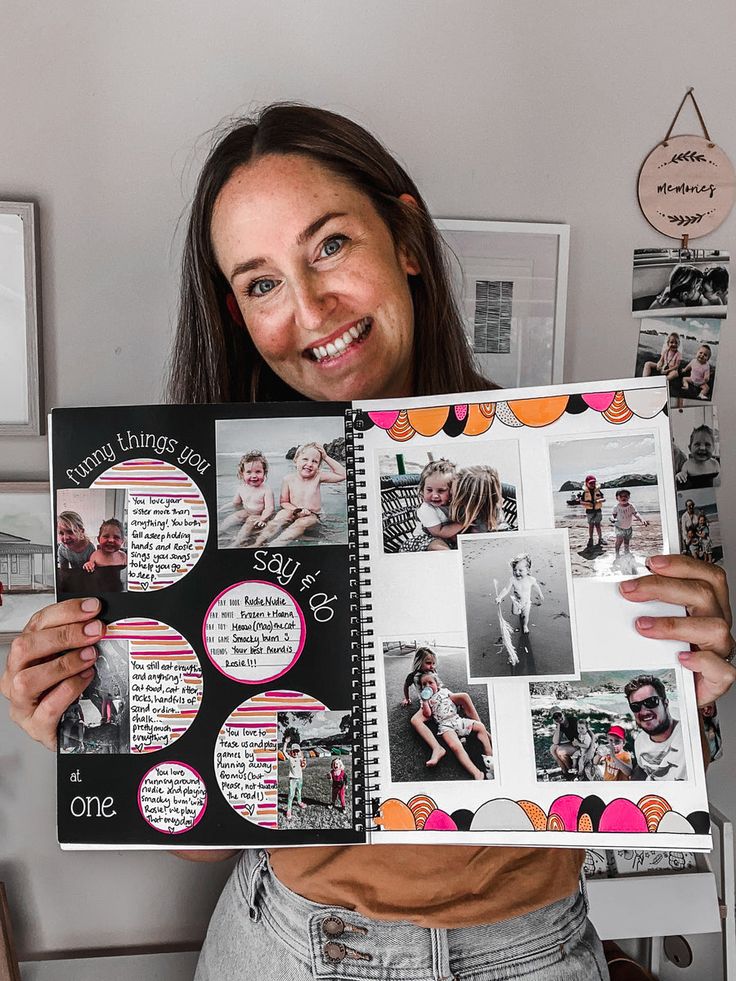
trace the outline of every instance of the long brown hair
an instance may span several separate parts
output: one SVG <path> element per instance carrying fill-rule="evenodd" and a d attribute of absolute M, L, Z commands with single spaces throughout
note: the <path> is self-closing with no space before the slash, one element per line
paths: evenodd
<path fill-rule="evenodd" d="M 450 276 L 442 242 L 416 185 L 392 156 L 372 135 L 351 120 L 326 110 L 291 103 L 270 105 L 252 117 L 239 120 L 215 143 L 202 169 L 191 207 L 183 253 L 177 329 L 168 371 L 168 396 L 174 402 L 262 401 L 304 398 L 279 378 L 262 359 L 245 328 L 232 318 L 227 305 L 230 286 L 217 264 L 212 245 L 210 225 L 217 196 L 236 168 L 269 154 L 298 154 L 310 157 L 367 195 L 390 231 L 396 248 L 403 247 L 417 259 L 421 274 L 409 277 L 415 320 L 413 371 L 415 394 L 438 394 L 455 391 L 471 391 L 491 387 L 474 365 L 462 320 L 452 293 Z M 398 199 L 405 192 L 416 198 L 417 208 Z"/>

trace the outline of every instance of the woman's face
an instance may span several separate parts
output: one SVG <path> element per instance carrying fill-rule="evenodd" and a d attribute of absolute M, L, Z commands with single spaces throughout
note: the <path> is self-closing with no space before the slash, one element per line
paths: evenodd
<path fill-rule="evenodd" d="M 217 197 L 210 232 L 218 263 L 230 285 L 256 348 L 272 370 L 294 389 L 315 401 L 404 396 L 412 394 L 413 309 L 407 277 L 420 271 L 414 260 L 395 247 L 390 232 L 366 195 L 310 158 L 296 155 L 263 157 L 236 170 Z"/>

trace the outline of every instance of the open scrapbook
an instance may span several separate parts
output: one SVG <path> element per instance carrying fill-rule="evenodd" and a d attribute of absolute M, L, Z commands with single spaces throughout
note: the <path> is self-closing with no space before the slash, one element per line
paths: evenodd
<path fill-rule="evenodd" d="M 706 850 L 711 838 L 693 678 L 679 666 L 676 643 L 648 639 L 634 628 L 634 617 L 664 612 L 659 604 L 631 604 L 620 594 L 621 583 L 647 573 L 647 557 L 677 549 L 678 527 L 665 386 L 661 379 L 637 379 L 382 402 L 54 409 L 50 426 L 58 598 L 100 595 L 106 629 L 89 686 L 60 721 L 58 766 L 58 832 L 63 847 L 197 847 L 422 842 Z"/>

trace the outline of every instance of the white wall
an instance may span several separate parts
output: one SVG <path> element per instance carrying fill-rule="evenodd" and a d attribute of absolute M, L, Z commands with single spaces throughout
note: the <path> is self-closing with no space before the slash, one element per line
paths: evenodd
<path fill-rule="evenodd" d="M 97 0 L 3 0 L 0 37 L 0 199 L 33 198 L 40 203 L 47 406 L 158 401 L 177 289 L 177 226 L 208 141 L 204 133 L 224 117 L 257 103 L 293 98 L 345 112 L 373 130 L 403 159 L 438 216 L 563 221 L 572 225 L 566 378 L 576 380 L 628 375 L 633 371 L 638 325 L 630 316 L 632 248 L 665 243 L 638 211 L 634 187 L 641 160 L 662 136 L 687 85 L 693 84 L 713 137 L 736 159 L 734 0 L 713 0 L 705 6 L 682 0 L 619 0 L 614 4 L 527 0 L 343 0 L 331 3 L 168 0 L 101 3 Z M 200 936 L 223 870 L 186 865 L 164 855 L 60 854 L 54 844 L 54 760 L 18 733 L 0 713 L 0 871 L 15 899 L 19 946 L 25 951 L 193 940 Z M 736 484 L 736 442 L 728 424 L 736 406 L 736 392 L 721 372 L 720 404 L 724 482 L 720 507 L 725 544 L 734 570 L 736 532 L 731 524 Z M 43 478 L 46 472 L 45 439 L 0 439 L 0 479 Z M 712 795 L 723 810 L 735 815 L 736 699 L 721 708 L 730 755 L 711 772 Z M 735 215 L 702 244 L 734 250 Z M 727 323 L 720 364 L 736 357 L 735 324 Z M 694 113 L 687 111 L 683 131 L 696 131 Z"/>

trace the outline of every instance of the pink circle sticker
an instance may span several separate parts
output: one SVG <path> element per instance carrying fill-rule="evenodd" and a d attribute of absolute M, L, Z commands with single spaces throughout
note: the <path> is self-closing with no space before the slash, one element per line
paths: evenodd
<path fill-rule="evenodd" d="M 216 668 L 229 679 L 249 684 L 271 681 L 286 673 L 296 662 L 304 647 L 306 631 L 304 615 L 298 603 L 285 589 L 272 583 L 258 580 L 249 580 L 231 586 L 217 596 L 206 613 L 203 626 L 203 640 L 206 653 Z"/>
<path fill-rule="evenodd" d="M 192 829 L 201 820 L 207 805 L 207 790 L 200 774 L 187 764 L 179 761 L 166 761 L 151 768 L 142 778 L 138 791 L 138 806 L 143 818 L 152 828 L 165 834 L 179 834 Z"/>

